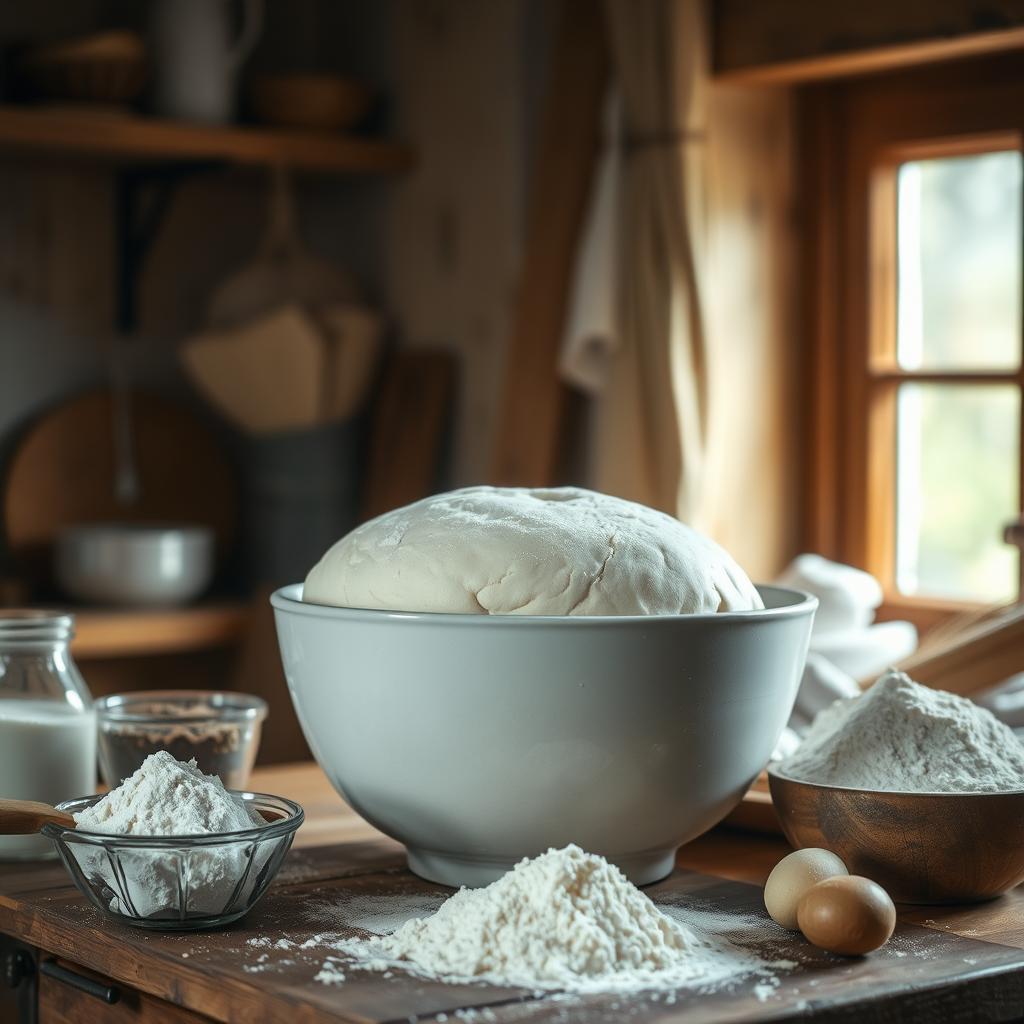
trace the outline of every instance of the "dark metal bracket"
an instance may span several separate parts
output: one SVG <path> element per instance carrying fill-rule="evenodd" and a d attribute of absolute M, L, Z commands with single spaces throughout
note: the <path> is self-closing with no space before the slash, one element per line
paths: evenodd
<path fill-rule="evenodd" d="M 87 976 L 62 966 L 52 959 L 46 959 L 40 963 L 38 969 L 40 974 L 52 978 L 91 996 L 106 1004 L 111 1005 L 116 1003 L 120 1000 L 121 994 L 120 989 L 114 985 L 106 985 Z"/>
<path fill-rule="evenodd" d="M 33 949 L 0 933 L 0 1020 L 15 1021 L 19 1024 L 37 1024 L 38 978 Z"/>
<path fill-rule="evenodd" d="M 138 290 L 147 257 L 180 185 L 188 178 L 222 168 L 224 161 L 184 161 L 141 165 L 123 168 L 116 172 L 115 185 L 116 300 L 115 325 L 120 334 L 129 334 L 136 328 L 138 321 Z"/>

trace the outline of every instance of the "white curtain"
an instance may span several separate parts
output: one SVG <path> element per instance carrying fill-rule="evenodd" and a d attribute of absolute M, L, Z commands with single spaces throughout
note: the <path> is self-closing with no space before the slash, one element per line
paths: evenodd
<path fill-rule="evenodd" d="M 605 0 L 616 83 L 622 102 L 622 160 L 618 268 L 618 339 L 610 356 L 597 414 L 593 476 L 597 488 L 652 505 L 692 523 L 699 523 L 707 418 L 707 381 L 705 321 L 700 278 L 705 234 L 704 164 L 707 57 L 703 0 Z"/>

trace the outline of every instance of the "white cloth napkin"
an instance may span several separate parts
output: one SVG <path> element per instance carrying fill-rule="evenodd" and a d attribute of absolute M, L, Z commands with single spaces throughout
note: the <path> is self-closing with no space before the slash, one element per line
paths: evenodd
<path fill-rule="evenodd" d="M 829 560 L 817 554 L 807 553 L 797 556 L 776 580 L 780 585 L 807 591 L 815 595 L 819 601 L 813 628 L 814 635 L 861 629 L 873 622 L 875 612 L 883 598 L 882 588 L 873 576 L 854 567 Z"/>
<path fill-rule="evenodd" d="M 817 554 L 806 553 L 798 556 L 778 577 L 778 584 L 810 592 L 818 598 L 819 604 L 812 630 L 810 650 L 825 657 L 849 676 L 859 680 L 870 679 L 915 651 L 918 639 L 914 625 L 904 621 L 872 623 L 883 596 L 882 588 L 873 576 L 854 567 L 829 560 Z"/>
<path fill-rule="evenodd" d="M 809 652 L 805 666 L 797 699 L 789 723 L 790 727 L 801 733 L 808 727 L 818 713 L 828 707 L 837 700 L 858 696 L 862 691 L 855 679 L 820 654 Z"/>
<path fill-rule="evenodd" d="M 785 734 L 775 752 L 780 757 L 806 729 L 817 714 L 836 700 L 857 696 L 861 691 L 858 680 L 871 679 L 913 652 L 917 646 L 917 632 L 912 623 L 901 621 L 872 623 L 883 595 L 881 586 L 873 576 L 854 567 L 831 561 L 817 554 L 805 553 L 797 557 L 777 579 L 777 583 L 812 593 L 819 601 L 811 636 L 809 652 L 796 702 L 787 728 L 793 735 Z"/>
<path fill-rule="evenodd" d="M 915 651 L 918 645 L 918 634 L 915 626 L 908 621 L 895 620 L 871 624 L 864 628 L 812 635 L 810 650 L 823 656 L 848 675 L 860 681 L 872 680 L 893 665 L 898 663 Z"/>
<path fill-rule="evenodd" d="M 904 621 L 872 622 L 883 593 L 875 578 L 855 568 L 812 554 L 802 554 L 776 579 L 778 584 L 811 592 L 819 599 L 807 660 L 794 708 L 787 726 L 771 758 L 778 761 L 796 749 L 802 736 L 818 712 L 840 699 L 856 696 L 862 691 L 858 681 L 871 680 L 917 650 L 918 634 L 912 623 Z M 1024 672 L 977 696 L 975 701 L 1016 730 L 1024 741 Z"/>
<path fill-rule="evenodd" d="M 597 166 L 583 232 L 578 246 L 565 331 L 563 337 L 559 362 L 559 374 L 567 382 L 590 394 L 599 394 L 605 385 L 609 360 L 617 345 L 617 294 L 619 239 L 619 205 L 622 156 L 620 144 L 620 104 L 618 94 L 611 90 L 606 100 L 604 114 L 604 147 Z"/>

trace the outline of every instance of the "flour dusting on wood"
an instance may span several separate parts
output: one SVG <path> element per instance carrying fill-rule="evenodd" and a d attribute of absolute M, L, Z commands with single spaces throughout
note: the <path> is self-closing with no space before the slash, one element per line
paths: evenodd
<path fill-rule="evenodd" d="M 274 949 L 315 966 L 314 981 L 338 986 L 358 972 L 401 973 L 429 981 L 520 988 L 540 995 L 629 992 L 662 993 L 668 1000 L 676 988 L 710 990 L 753 974 L 765 985 L 778 986 L 778 973 L 797 966 L 792 960 L 767 960 L 747 944 L 732 939 L 762 932 L 765 922 L 737 922 L 734 915 L 692 913 L 680 906 L 659 907 L 604 859 L 570 846 L 520 863 L 514 870 L 483 890 L 462 890 L 446 900 L 440 893 L 413 888 L 386 896 L 354 893 L 328 904 L 310 893 L 306 909 L 315 921 L 335 924 L 302 939 L 251 937 L 246 945 L 262 957 Z M 258 960 L 253 966 L 262 971 L 266 962 Z"/>

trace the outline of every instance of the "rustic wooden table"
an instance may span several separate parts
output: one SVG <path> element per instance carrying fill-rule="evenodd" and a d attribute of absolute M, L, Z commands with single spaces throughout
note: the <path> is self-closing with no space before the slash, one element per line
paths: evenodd
<path fill-rule="evenodd" d="M 543 997 L 516 989 L 432 983 L 407 976 L 351 971 L 340 984 L 324 948 L 301 943 L 323 931 L 353 933 L 348 923 L 390 898 L 437 903 L 446 892 L 406 872 L 401 847 L 374 831 L 341 802 L 316 766 L 296 765 L 258 771 L 252 787 L 296 798 L 308 814 L 284 869 L 262 903 L 239 923 L 214 933 L 154 933 L 122 926 L 91 908 L 71 885 L 59 864 L 0 865 L 0 933 L 22 944 L 41 969 L 34 975 L 40 1022 L 266 1021 L 270 1022 L 448 1020 L 504 1022 L 542 1020 L 735 1022 L 752 1020 L 907 1021 L 1019 1020 L 1024 1016 L 1024 888 L 987 905 L 957 908 L 904 908 L 894 940 L 884 949 L 862 959 L 842 959 L 821 953 L 771 924 L 762 910 L 760 885 L 787 848 L 782 839 L 719 829 L 682 849 L 674 876 L 648 890 L 656 901 L 742 919 L 758 952 L 769 959 L 795 962 L 793 967 L 746 977 L 717 992 L 680 991 L 672 997 L 631 996 Z M 113 1006 L 97 1001 L 117 992 Z"/>

